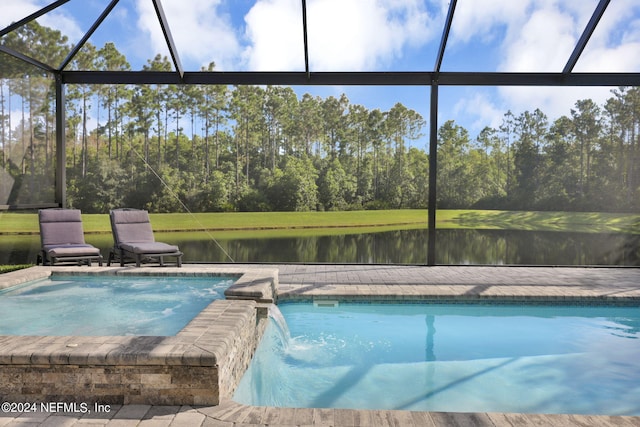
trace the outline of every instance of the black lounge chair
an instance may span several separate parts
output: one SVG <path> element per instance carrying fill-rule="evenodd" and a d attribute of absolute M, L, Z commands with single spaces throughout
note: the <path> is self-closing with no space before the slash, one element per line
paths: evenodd
<path fill-rule="evenodd" d="M 110 252 L 107 265 L 110 265 L 112 260 L 119 259 L 122 267 L 127 262 L 135 262 L 138 267 L 144 262 L 149 262 L 157 259 L 161 266 L 165 266 L 164 257 L 176 257 L 176 265 L 181 268 L 182 254 L 177 246 L 155 241 L 153 232 L 147 211 L 134 209 L 116 209 L 110 211 L 110 218 L 114 241 L 114 246 Z"/>
<path fill-rule="evenodd" d="M 63 209 L 56 208 L 39 210 L 39 223 L 42 248 L 37 260 L 37 264 L 48 265 L 54 265 L 60 263 L 90 264 L 95 260 L 102 266 L 102 256 L 99 249 L 85 242 L 81 216 L 81 211 L 76 209 Z"/>

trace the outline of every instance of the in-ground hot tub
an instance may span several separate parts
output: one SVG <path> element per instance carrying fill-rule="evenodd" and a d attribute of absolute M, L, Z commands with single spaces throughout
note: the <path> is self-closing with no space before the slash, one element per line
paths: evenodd
<path fill-rule="evenodd" d="M 0 291 L 0 335 L 57 336 L 175 336 L 205 308 L 215 300 L 224 299 L 224 293 L 236 280 L 237 276 L 176 276 L 69 275 L 58 274 L 43 279 L 32 281 Z"/>
<path fill-rule="evenodd" d="M 217 405 L 221 398 L 230 396 L 250 361 L 261 334 L 256 307 L 261 303 L 273 302 L 277 286 L 277 269 L 224 268 L 204 267 L 156 268 L 108 267 L 104 268 L 48 267 L 36 267 L 0 275 L 0 290 L 53 275 L 114 275 L 120 277 L 148 276 L 152 275 L 202 277 L 230 276 L 237 280 L 225 292 L 226 298 L 213 301 L 174 336 L 0 336 L 0 399 L 11 402 L 36 402 L 59 401 L 112 404 Z"/>

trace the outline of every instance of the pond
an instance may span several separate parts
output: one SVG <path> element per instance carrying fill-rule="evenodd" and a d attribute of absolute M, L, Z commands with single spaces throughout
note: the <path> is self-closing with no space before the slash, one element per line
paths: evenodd
<path fill-rule="evenodd" d="M 372 264 L 425 264 L 427 257 L 427 229 L 411 229 L 369 233 L 273 238 L 218 239 L 217 243 L 205 232 L 156 233 L 156 240 L 179 245 L 184 254 L 184 262 L 231 262 L 220 246 L 237 262 L 294 263 L 349 263 Z M 539 231 L 474 230 L 448 230 L 437 231 L 437 264 L 450 265 L 640 265 L 640 235 Z M 0 264 L 15 264 L 35 262 L 40 246 L 39 236 L 0 236 Z M 86 235 L 87 242 L 99 246 L 106 260 L 112 242 L 111 235 Z"/>

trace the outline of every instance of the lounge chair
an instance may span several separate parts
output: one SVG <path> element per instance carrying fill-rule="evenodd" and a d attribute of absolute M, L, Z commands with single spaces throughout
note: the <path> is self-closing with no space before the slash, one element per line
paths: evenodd
<path fill-rule="evenodd" d="M 176 257 L 176 265 L 181 268 L 182 253 L 177 246 L 155 241 L 153 232 L 147 211 L 134 209 L 116 209 L 110 211 L 110 218 L 114 241 L 114 246 L 109 253 L 108 266 L 114 259 L 119 259 L 122 267 L 127 262 L 135 262 L 138 267 L 143 263 L 157 259 L 160 265 L 164 266 L 164 257 Z"/>
<path fill-rule="evenodd" d="M 51 209 L 44 209 L 39 211 L 39 223 L 42 248 L 36 263 L 44 265 L 71 262 L 79 264 L 87 264 L 91 266 L 92 261 L 97 261 L 102 266 L 102 256 L 99 249 L 85 242 L 81 216 L 81 211 L 76 209 L 66 209 L 55 208 Z"/>

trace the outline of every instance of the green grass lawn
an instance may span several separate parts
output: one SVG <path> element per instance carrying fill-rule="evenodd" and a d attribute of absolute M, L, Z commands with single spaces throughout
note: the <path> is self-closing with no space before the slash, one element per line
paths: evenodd
<path fill-rule="evenodd" d="M 233 234 L 258 231 L 262 234 L 273 236 L 288 233 L 292 230 L 305 230 L 309 231 L 321 229 L 332 232 L 342 232 L 344 228 L 360 228 L 367 231 L 409 228 L 427 228 L 427 210 L 374 210 L 368 211 L 321 212 L 261 212 L 239 213 L 189 213 L 151 214 L 151 221 L 155 231 L 196 231 L 203 230 Z M 437 215 L 437 227 L 443 229 L 502 229 L 540 231 L 606 232 L 640 234 L 640 214 L 589 213 L 575 212 L 539 212 L 472 210 L 438 210 Z M 39 233 L 37 214 L 31 213 L 0 212 L 0 234 L 35 234 Z M 107 214 L 82 214 L 85 233 L 110 233 L 109 218 Z"/>
<path fill-rule="evenodd" d="M 25 268 L 32 266 L 32 264 L 21 264 L 19 265 L 0 265 L 0 274 L 22 269 Z"/>
<path fill-rule="evenodd" d="M 439 228 L 447 229 L 454 228 L 477 229 L 517 230 L 532 231 L 552 231 L 610 233 L 621 233 L 640 234 L 640 214 L 626 214 L 587 212 L 556 212 L 522 211 L 465 210 L 442 210 L 437 213 Z"/>

